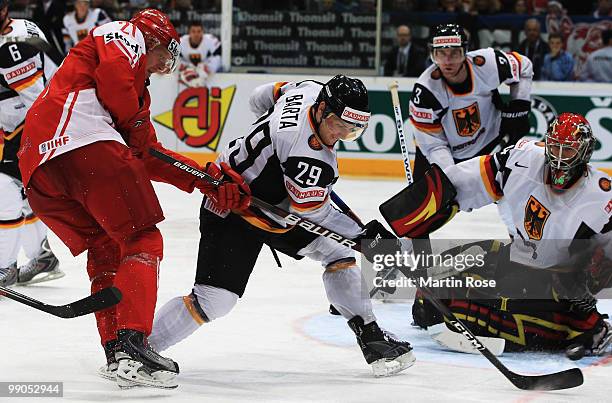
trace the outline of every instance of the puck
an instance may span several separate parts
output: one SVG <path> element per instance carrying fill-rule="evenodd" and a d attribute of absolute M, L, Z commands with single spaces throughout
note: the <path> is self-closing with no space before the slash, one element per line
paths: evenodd
<path fill-rule="evenodd" d="M 579 344 L 573 344 L 566 349 L 566 355 L 569 359 L 573 360 L 577 360 L 582 359 L 585 355 L 585 348 L 583 345 Z"/>

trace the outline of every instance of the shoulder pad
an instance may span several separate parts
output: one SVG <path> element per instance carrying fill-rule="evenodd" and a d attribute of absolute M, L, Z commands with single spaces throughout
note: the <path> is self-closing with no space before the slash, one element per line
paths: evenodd
<path fill-rule="evenodd" d="M 410 103 L 418 107 L 422 108 L 426 108 L 434 110 L 439 110 L 443 109 L 442 105 L 431 90 L 421 83 L 417 82 L 414 86 L 412 94 L 410 99 Z"/>
<path fill-rule="evenodd" d="M 141 31 L 137 29 L 135 25 L 127 21 L 112 21 L 96 28 L 92 31 L 93 37 L 103 37 L 104 43 L 117 42 L 121 43 L 126 46 L 120 49 L 126 49 L 138 58 L 141 55 L 146 53 L 144 37 Z"/>
<path fill-rule="evenodd" d="M 40 53 L 40 50 L 29 44 L 24 42 L 11 42 L 0 45 L 0 68 L 10 68 L 24 62 Z"/>

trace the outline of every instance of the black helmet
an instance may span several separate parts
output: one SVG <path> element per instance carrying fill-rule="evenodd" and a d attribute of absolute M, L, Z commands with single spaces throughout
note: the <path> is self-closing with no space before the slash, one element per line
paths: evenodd
<path fill-rule="evenodd" d="M 367 126 L 371 114 L 370 113 L 367 89 L 361 80 L 354 78 L 350 78 L 340 74 L 335 76 L 324 85 L 319 94 L 316 101 L 316 107 L 320 104 L 321 100 L 325 102 L 326 106 L 324 117 L 331 113 L 335 114 L 343 120 L 356 126 L 355 135 L 343 140 L 353 140 L 359 137 L 363 132 Z"/>
<path fill-rule="evenodd" d="M 442 24 L 438 25 L 432 30 L 428 44 L 431 51 L 436 48 L 462 47 L 466 53 L 467 52 L 468 44 L 468 38 L 463 28 L 457 24 L 447 23 L 449 24 Z"/>

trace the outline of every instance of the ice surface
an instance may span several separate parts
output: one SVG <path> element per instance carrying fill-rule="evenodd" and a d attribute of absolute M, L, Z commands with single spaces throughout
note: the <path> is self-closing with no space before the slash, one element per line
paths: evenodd
<path fill-rule="evenodd" d="M 197 401 L 362 402 L 479 401 L 491 402 L 610 401 L 612 393 L 610 360 L 588 358 L 577 363 L 585 371 L 585 385 L 571 390 L 555 392 L 527 392 L 517 390 L 481 356 L 444 352 L 424 333 L 411 328 L 410 307 L 406 304 L 375 304 L 381 326 L 412 341 L 417 359 L 415 365 L 397 376 L 381 379 L 373 377 L 344 320 L 326 313 L 328 305 L 321 280 L 322 269 L 313 261 L 294 261 L 281 255 L 284 268 L 278 270 L 269 250 L 263 249 L 244 297 L 227 317 L 205 325 L 192 336 L 165 352 L 180 364 L 179 388 L 170 392 L 151 389 L 119 390 L 115 384 L 96 377 L 96 370 L 104 361 L 93 316 L 74 319 L 55 318 L 6 299 L 0 299 L 0 381 L 64 381 L 64 401 L 192 402 Z M 172 297 L 189 293 L 193 282 L 199 235 L 198 226 L 199 194 L 186 194 L 167 185 L 155 185 L 167 218 L 160 226 L 164 236 L 165 254 L 161 269 L 158 307 Z M 55 236 L 51 234 L 50 241 L 67 276 L 58 280 L 16 290 L 51 304 L 63 304 L 87 295 L 89 286 L 85 269 L 85 255 L 74 258 Z M 400 181 L 345 180 L 339 180 L 335 190 L 365 221 L 379 217 L 377 205 L 403 187 Z M 469 214 L 460 214 L 447 226 L 435 234 L 437 238 L 470 238 L 505 237 L 505 232 L 494 205 Z M 543 373 L 572 367 L 574 363 L 559 355 L 535 354 L 506 354 L 500 359 L 514 371 L 526 373 Z M 29 398 L 0 398 L 8 402 L 33 401 Z M 607 300 L 601 311 L 612 312 L 612 305 Z"/>

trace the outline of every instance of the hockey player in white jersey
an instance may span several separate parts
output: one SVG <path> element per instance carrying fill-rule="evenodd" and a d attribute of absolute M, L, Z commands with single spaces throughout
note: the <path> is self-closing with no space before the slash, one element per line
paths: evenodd
<path fill-rule="evenodd" d="M 532 65 L 529 59 L 515 52 L 506 53 L 489 48 L 467 52 L 467 36 L 461 27 L 455 24 L 444 24 L 434 28 L 429 45 L 433 64 L 421 74 L 414 86 L 409 105 L 410 120 L 418 148 L 417 155 L 418 169 L 434 162 L 443 169 L 457 162 L 479 155 L 489 154 L 501 141 L 503 146 L 513 144 L 529 131 L 530 94 L 532 81 Z M 501 105 L 497 90 L 501 84 L 509 84 L 511 100 L 508 105 Z"/>
<path fill-rule="evenodd" d="M 474 274 L 496 279 L 499 284 L 493 295 L 478 289 L 471 289 L 467 300 L 465 292 L 447 301 L 452 311 L 481 335 L 505 338 L 507 347 L 515 349 L 570 349 L 593 355 L 605 353 L 612 339 L 610 325 L 596 308 L 595 294 L 612 286 L 612 256 L 611 219 L 612 214 L 611 183 L 609 176 L 588 164 L 596 142 L 590 126 L 582 115 L 564 112 L 549 126 L 545 143 L 522 140 L 498 153 L 474 158 L 442 170 L 434 165 L 426 174 L 426 178 L 440 177 L 446 192 L 456 190 L 456 195 L 440 202 L 440 208 L 426 220 L 410 220 L 418 210 L 410 211 L 408 194 L 422 201 L 433 188 L 424 181 L 407 188 L 380 209 L 397 235 L 412 236 L 415 230 L 427 232 L 445 222 L 452 204 L 458 204 L 461 210 L 468 211 L 496 202 L 509 208 L 513 222 L 508 229 L 514 241 L 489 256 L 491 264 L 484 272 L 477 270 Z"/>
<path fill-rule="evenodd" d="M 63 19 L 63 29 L 65 48 L 67 52 L 80 41 L 85 38 L 91 29 L 111 21 L 108 15 L 103 9 L 97 8 L 90 8 L 90 0 L 76 0 L 74 3 L 75 10 L 66 14 Z"/>
<path fill-rule="evenodd" d="M 21 19 L 11 19 L 8 15 L 9 0 L 0 0 L 0 190 L 3 194 L 0 198 L 0 285 L 5 286 L 17 283 L 23 285 L 55 279 L 65 275 L 59 269 L 58 260 L 50 249 L 46 236 L 47 228 L 32 212 L 24 195 L 17 157 L 26 112 L 45 87 L 47 81 L 56 69 L 55 64 L 40 50 L 28 43 L 29 38 L 44 39 L 44 34 L 33 22 Z M 17 263 L 18 252 L 22 246 L 30 261 L 25 265 L 18 268 Z"/>
<path fill-rule="evenodd" d="M 179 67 L 180 82 L 189 87 L 198 87 L 205 86 L 208 79 L 214 74 L 220 71 L 222 65 L 221 54 L 221 42 L 213 35 L 208 33 L 204 33 L 204 29 L 201 23 L 195 21 L 190 23 L 188 34 L 182 36 L 180 41 L 181 47 L 181 63 Z"/>
<path fill-rule="evenodd" d="M 350 328 L 354 331 L 367 363 L 372 365 L 375 376 L 385 376 L 408 368 L 415 360 L 410 343 L 398 340 L 378 326 L 353 250 L 330 239 L 297 227 L 292 227 L 254 206 L 242 211 L 221 211 L 208 199 L 204 199 L 200 215 L 201 235 L 195 284 L 190 294 L 172 299 L 157 311 L 149 342 L 153 348 L 163 351 L 194 332 L 203 324 L 219 318 L 229 313 L 243 294 L 263 244 L 296 259 L 307 257 L 320 262 L 324 268 L 323 281 L 328 298 L 347 320 Z M 332 207 L 329 197 L 338 175 L 335 145 L 338 140 L 351 141 L 363 134 L 370 117 L 367 90 L 360 80 L 338 75 L 325 84 L 313 81 L 271 83 L 257 88 L 250 99 L 251 109 L 260 115 L 247 136 L 233 140 L 220 155 L 217 162 L 230 167 L 243 177 L 253 195 L 354 240 L 385 238 L 395 238 L 377 221 L 369 222 L 363 230 L 349 217 Z M 361 252 L 369 259 L 381 252 L 380 245 L 365 242 Z"/>
<path fill-rule="evenodd" d="M 434 63 L 421 74 L 414 86 L 409 104 L 410 126 L 415 136 L 416 146 L 414 177 L 417 181 L 433 162 L 444 168 L 472 157 L 486 154 L 514 143 L 529 132 L 530 95 L 533 75 L 531 60 L 515 52 L 507 53 L 489 48 L 467 52 L 468 39 L 462 27 L 456 24 L 440 24 L 433 29 L 429 42 L 430 57 Z M 503 103 L 497 88 L 503 84 L 509 85 L 511 101 L 507 104 Z M 429 303 L 416 295 L 412 315 L 419 316 L 422 305 Z M 429 251 L 428 242 L 416 242 L 416 248 Z M 502 211 L 502 220 L 509 214 Z"/>

